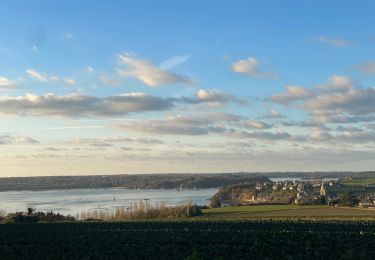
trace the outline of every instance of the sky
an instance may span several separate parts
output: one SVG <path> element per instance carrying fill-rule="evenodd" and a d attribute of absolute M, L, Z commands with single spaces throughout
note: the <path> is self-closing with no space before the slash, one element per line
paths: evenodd
<path fill-rule="evenodd" d="M 375 0 L 353 1 L 270 1 L 212 1 L 166 1 L 75 1 L 62 1 L 1 1 L 0 13 L 0 176 L 82 175 L 91 174 L 255 172 L 282 171 L 354 171 L 375 170 L 375 15 Z"/>

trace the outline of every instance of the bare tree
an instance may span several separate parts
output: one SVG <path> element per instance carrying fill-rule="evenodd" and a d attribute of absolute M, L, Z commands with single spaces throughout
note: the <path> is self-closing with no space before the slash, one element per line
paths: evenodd
<path fill-rule="evenodd" d="M 36 210 L 37 209 L 33 207 L 32 204 L 28 204 L 27 207 L 26 215 L 27 214 L 29 216 L 31 216 Z"/>

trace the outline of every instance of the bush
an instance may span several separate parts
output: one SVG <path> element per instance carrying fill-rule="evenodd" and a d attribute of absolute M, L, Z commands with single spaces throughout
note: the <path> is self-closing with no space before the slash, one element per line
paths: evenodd
<path fill-rule="evenodd" d="M 347 206 L 353 207 L 359 204 L 359 200 L 356 196 L 352 191 L 350 191 L 342 194 L 340 198 L 341 202 L 342 205 Z"/>
<path fill-rule="evenodd" d="M 31 211 L 29 207 L 26 212 L 20 212 L 10 213 L 5 216 L 6 217 L 1 218 L 1 222 L 6 223 L 26 223 L 47 222 L 54 222 L 71 221 L 75 221 L 75 218 L 70 216 L 65 216 L 61 214 L 57 213 L 49 212 L 46 213 L 42 212 L 35 212 L 35 209 Z"/>
<path fill-rule="evenodd" d="M 220 196 L 213 196 L 210 201 L 210 207 L 215 208 L 221 207 L 222 206 L 221 201 L 219 197 Z"/>

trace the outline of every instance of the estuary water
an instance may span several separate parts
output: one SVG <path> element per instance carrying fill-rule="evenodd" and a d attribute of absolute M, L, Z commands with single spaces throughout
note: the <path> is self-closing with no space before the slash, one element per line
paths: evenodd
<path fill-rule="evenodd" d="M 190 200 L 194 203 L 200 205 L 207 205 L 210 199 L 219 189 L 178 190 L 139 190 L 115 188 L 97 188 L 95 189 L 78 189 L 56 190 L 30 191 L 12 191 L 0 192 L 0 210 L 5 210 L 6 212 L 25 211 L 27 206 L 31 205 L 38 211 L 52 211 L 56 213 L 61 213 L 65 215 L 70 215 L 74 216 L 80 212 L 98 209 L 102 209 L 111 211 L 116 209 L 116 207 L 127 207 L 133 202 L 143 200 L 148 201 L 153 204 L 164 202 L 168 205 L 174 205 L 183 203 Z"/>

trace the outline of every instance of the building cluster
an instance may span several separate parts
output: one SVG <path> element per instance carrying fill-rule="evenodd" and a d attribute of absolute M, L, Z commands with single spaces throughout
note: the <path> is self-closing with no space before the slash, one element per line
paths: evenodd
<path fill-rule="evenodd" d="M 307 180 L 296 180 L 292 181 L 286 180 L 284 181 L 269 182 L 259 183 L 255 184 L 255 193 L 249 200 L 249 202 L 261 204 L 262 203 L 283 203 L 306 204 L 317 204 L 326 203 L 328 204 L 338 196 L 334 193 L 330 194 L 327 190 L 329 186 L 332 190 L 340 186 L 338 181 Z"/>
<path fill-rule="evenodd" d="M 340 200 L 340 196 L 346 191 L 343 185 L 337 180 L 308 179 L 304 180 L 298 180 L 290 181 L 292 180 L 262 182 L 264 183 L 257 182 L 255 186 L 255 193 L 246 201 L 253 204 L 263 204 L 276 203 L 285 204 L 283 203 L 292 204 L 321 204 L 336 205 Z M 372 195 L 363 195 L 358 197 L 358 205 L 361 207 L 366 207 L 370 208 L 375 207 L 375 193 Z M 367 191 L 364 186 L 362 191 Z M 373 187 L 367 187 L 368 189 Z"/>
<path fill-rule="evenodd" d="M 360 197 L 360 199 L 359 206 L 362 207 L 366 207 L 371 208 L 375 207 L 375 194 L 371 194 L 373 195 L 365 195 Z"/>

